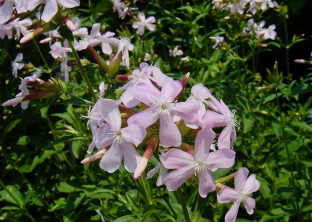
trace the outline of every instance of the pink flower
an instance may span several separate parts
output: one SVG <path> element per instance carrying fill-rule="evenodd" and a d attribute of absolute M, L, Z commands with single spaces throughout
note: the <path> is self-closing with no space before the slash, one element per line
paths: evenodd
<path fill-rule="evenodd" d="M 154 123 L 160 118 L 160 126 L 159 135 L 161 144 L 166 147 L 173 146 L 177 147 L 181 145 L 182 141 L 181 135 L 178 128 L 172 119 L 175 114 L 185 120 L 193 122 L 198 118 L 197 112 L 199 108 L 197 103 L 187 102 L 176 102 L 175 100 L 176 96 L 180 93 L 182 89 L 182 85 L 180 81 L 175 81 L 168 77 L 164 82 L 162 89 L 160 92 L 157 90 L 153 90 L 147 85 L 143 83 L 138 84 L 137 86 L 131 89 L 131 93 L 134 98 L 142 102 L 150 107 L 141 112 L 136 114 L 132 116 L 128 119 L 128 124 L 138 124 L 146 128 Z"/>
<path fill-rule="evenodd" d="M 132 26 L 133 28 L 138 29 L 137 32 L 138 35 L 142 36 L 144 34 L 145 28 L 145 27 L 151 31 L 154 31 L 155 29 L 155 25 L 150 23 L 155 23 L 155 18 L 154 16 L 148 17 L 150 18 L 145 19 L 145 14 L 141 12 L 141 13 L 138 14 L 138 16 L 141 21 L 139 22 L 134 22 Z"/>
<path fill-rule="evenodd" d="M 166 186 L 169 191 L 174 191 L 184 183 L 188 178 L 194 174 L 198 175 L 199 181 L 199 193 L 201 197 L 205 198 L 209 192 L 214 191 L 216 187 L 214 179 L 211 173 L 212 169 L 224 168 L 228 168 L 234 166 L 235 156 L 235 152 L 230 149 L 225 149 L 219 150 L 209 153 L 210 148 L 213 141 L 215 137 L 215 134 L 210 127 L 206 127 L 198 133 L 195 142 L 195 156 L 192 155 L 179 149 L 173 148 L 169 150 L 166 154 L 162 155 L 161 160 L 165 168 L 170 169 L 177 169 L 171 172 L 164 178 L 163 182 Z"/>
<path fill-rule="evenodd" d="M 230 188 L 226 186 L 218 193 L 217 198 L 219 203 L 226 203 L 234 201 L 234 203 L 230 209 L 225 216 L 225 222 L 235 222 L 239 208 L 241 201 L 246 209 L 248 214 L 253 214 L 255 205 L 255 200 L 249 196 L 250 194 L 257 191 L 260 187 L 260 182 L 256 178 L 255 174 L 251 175 L 247 178 L 249 172 L 247 168 L 243 167 L 238 170 L 235 175 L 235 189 Z"/>
<path fill-rule="evenodd" d="M 103 134 L 98 135 L 97 139 L 104 148 L 110 145 L 110 147 L 107 152 L 102 158 L 100 162 L 100 168 L 110 173 L 116 171 L 119 167 L 123 157 L 124 161 L 125 169 L 129 172 L 133 173 L 141 158 L 141 157 L 135 149 L 133 144 L 138 145 L 142 142 L 146 135 L 146 130 L 139 126 L 135 124 L 129 124 L 129 126 L 121 129 L 121 119 L 120 112 L 116 103 L 114 100 L 100 98 L 96 105 L 96 109 L 99 115 L 105 120 L 109 127 L 103 131 Z"/>
<path fill-rule="evenodd" d="M 218 139 L 218 147 L 219 149 L 228 148 L 232 148 L 234 143 L 236 140 L 236 132 L 235 128 L 237 125 L 237 121 L 235 117 L 235 109 L 231 112 L 227 105 L 221 100 L 220 102 L 215 98 L 212 96 L 210 97 L 217 112 L 211 111 L 212 110 L 207 110 L 202 120 L 202 124 L 204 127 L 209 126 L 212 128 L 216 127 L 225 126 L 226 126 L 221 133 Z"/>
<path fill-rule="evenodd" d="M 161 162 L 159 163 L 158 163 L 156 167 L 151 170 L 147 173 L 147 179 L 149 179 L 153 177 L 157 172 L 159 169 L 159 175 L 157 179 L 156 185 L 159 187 L 159 186 L 163 185 L 163 181 L 164 177 L 168 174 L 166 169 Z M 161 149 L 161 156 L 165 154 Z"/>
<path fill-rule="evenodd" d="M 169 49 L 169 55 L 174 57 L 183 55 L 183 52 L 180 48 L 180 46 L 176 46 L 174 49 L 174 50 Z"/>

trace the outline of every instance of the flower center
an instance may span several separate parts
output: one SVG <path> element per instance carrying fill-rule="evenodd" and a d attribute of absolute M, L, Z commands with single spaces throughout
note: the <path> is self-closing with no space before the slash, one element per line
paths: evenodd
<path fill-rule="evenodd" d="M 114 135 L 111 137 L 114 138 L 114 143 L 115 141 L 120 144 L 124 142 L 124 137 L 123 139 L 122 134 L 121 129 L 118 130 L 108 134 Z"/>
<path fill-rule="evenodd" d="M 239 131 L 239 128 L 240 130 L 239 123 L 238 124 L 237 119 L 235 117 L 236 110 L 232 110 L 232 111 L 225 119 L 228 123 L 229 121 L 232 126 L 232 128 L 233 128 L 237 127 Z"/>
<path fill-rule="evenodd" d="M 251 193 L 245 190 L 241 190 L 239 194 L 239 200 L 242 202 L 246 202 L 248 197 L 250 194 Z"/>
<path fill-rule="evenodd" d="M 162 114 L 171 115 L 172 109 L 171 110 L 171 105 L 172 103 L 168 101 L 170 99 L 168 98 L 165 99 L 155 100 L 156 105 L 157 103 L 158 109 L 157 107 L 158 114 Z"/>
<path fill-rule="evenodd" d="M 207 171 L 208 169 L 206 166 L 207 164 L 205 160 L 197 160 L 193 166 L 194 170 L 198 173 L 201 171 Z"/>

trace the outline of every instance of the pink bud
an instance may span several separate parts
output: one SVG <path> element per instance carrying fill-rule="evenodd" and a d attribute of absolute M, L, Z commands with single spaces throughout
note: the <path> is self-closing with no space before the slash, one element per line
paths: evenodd
<path fill-rule="evenodd" d="M 107 152 L 107 148 L 105 148 L 101 150 L 94 155 L 91 156 L 86 158 L 81 161 L 81 164 L 89 163 L 102 158 L 103 155 Z"/>
<path fill-rule="evenodd" d="M 138 179 L 142 174 L 146 168 L 148 161 L 149 160 L 145 157 L 142 157 L 139 163 L 134 172 L 134 179 Z"/>
<path fill-rule="evenodd" d="M 14 98 L 7 101 L 2 104 L 2 106 L 13 106 L 18 104 L 22 102 L 24 98 L 25 97 L 16 97 L 18 98 Z"/>

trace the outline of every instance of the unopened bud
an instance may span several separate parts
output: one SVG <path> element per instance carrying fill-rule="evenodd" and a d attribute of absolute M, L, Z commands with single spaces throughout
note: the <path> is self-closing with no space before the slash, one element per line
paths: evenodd
<path fill-rule="evenodd" d="M 106 148 L 105 148 L 101 150 L 94 155 L 91 156 L 86 158 L 81 161 L 81 164 L 89 163 L 102 158 L 102 156 L 106 153 L 108 149 Z"/>
<path fill-rule="evenodd" d="M 215 180 L 215 183 L 223 183 L 234 178 L 235 174 L 236 173 L 233 173 L 225 177 Z"/>
<path fill-rule="evenodd" d="M 187 134 L 188 134 L 188 133 L 190 130 L 190 128 L 186 126 L 184 120 L 180 119 L 182 120 L 180 120 L 177 122 L 176 123 L 177 126 L 180 132 L 182 137 Z"/>
<path fill-rule="evenodd" d="M 106 62 L 94 49 L 90 44 L 87 48 L 89 51 L 91 55 L 95 61 L 99 66 L 102 69 L 106 72 L 108 71 L 108 66 Z"/>
<path fill-rule="evenodd" d="M 121 82 L 129 81 L 129 75 L 117 75 L 115 78 L 116 81 Z"/>
<path fill-rule="evenodd" d="M 194 156 L 195 154 L 193 147 L 191 145 L 184 143 L 183 142 L 179 148 L 184 151 L 189 153 Z"/>
<path fill-rule="evenodd" d="M 182 93 L 187 83 L 190 76 L 190 73 L 189 72 L 186 74 L 185 75 L 181 81 L 182 87 L 182 89 L 180 93 L 176 96 L 174 100 L 176 101 L 177 100 L 181 97 L 180 96 Z"/>
<path fill-rule="evenodd" d="M 74 24 L 68 17 L 64 17 L 63 19 L 62 17 L 63 24 L 64 22 L 71 31 L 76 31 L 77 28 L 76 28 Z"/>
<path fill-rule="evenodd" d="M 115 57 L 111 60 L 107 71 L 109 76 L 111 77 L 115 76 L 115 75 L 117 72 L 120 66 L 121 58 L 122 58 L 122 54 L 121 51 L 116 59 L 115 58 Z"/>
<path fill-rule="evenodd" d="M 18 104 L 22 102 L 24 98 L 25 97 L 17 97 L 12 99 L 11 99 L 3 103 L 2 106 L 13 106 Z"/>
<path fill-rule="evenodd" d="M 144 152 L 143 156 L 140 161 L 138 165 L 135 170 L 134 175 L 134 179 L 138 179 L 142 174 L 146 168 L 148 162 L 151 157 L 152 157 L 153 153 L 158 146 L 159 140 L 158 135 L 153 135 L 149 140 L 147 143 L 145 152 Z"/>
<path fill-rule="evenodd" d="M 225 186 L 225 185 L 220 183 L 216 183 L 216 191 L 218 192 L 224 188 Z"/>

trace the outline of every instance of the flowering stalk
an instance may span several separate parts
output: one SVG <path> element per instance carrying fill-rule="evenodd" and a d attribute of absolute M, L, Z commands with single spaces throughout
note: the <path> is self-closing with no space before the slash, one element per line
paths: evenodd
<path fill-rule="evenodd" d="M 108 65 L 107 65 L 105 60 L 97 53 L 91 45 L 90 44 L 87 48 L 89 51 L 91 55 L 96 62 L 99 66 L 102 69 L 106 72 L 108 72 Z"/>

